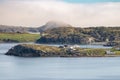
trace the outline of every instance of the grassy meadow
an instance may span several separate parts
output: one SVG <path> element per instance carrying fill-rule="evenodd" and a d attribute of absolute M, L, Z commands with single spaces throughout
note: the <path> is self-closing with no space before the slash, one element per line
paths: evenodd
<path fill-rule="evenodd" d="M 33 42 L 40 38 L 40 34 L 35 34 L 21 33 L 0 33 L 0 42 L 6 42 L 10 40 L 14 42 L 14 41 L 17 42 Z"/>

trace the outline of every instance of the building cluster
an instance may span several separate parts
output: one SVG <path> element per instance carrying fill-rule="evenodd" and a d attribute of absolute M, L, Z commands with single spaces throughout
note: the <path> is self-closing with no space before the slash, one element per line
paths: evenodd
<path fill-rule="evenodd" d="M 59 46 L 59 48 L 64 48 L 68 50 L 76 50 L 76 48 L 80 48 L 80 46 L 78 45 L 62 45 L 64 46 Z"/>

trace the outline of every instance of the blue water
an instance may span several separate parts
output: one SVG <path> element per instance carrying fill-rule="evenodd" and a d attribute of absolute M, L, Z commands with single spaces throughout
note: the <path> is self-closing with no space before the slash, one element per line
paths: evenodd
<path fill-rule="evenodd" d="M 113 48 L 111 47 L 106 47 L 102 45 L 94 45 L 90 44 L 92 45 L 76 45 L 79 46 L 81 48 Z M 42 44 L 44 45 L 55 46 L 60 47 L 58 46 L 63 46 L 63 44 Z M 41 43 L 40 45 L 42 45 Z M 72 46 L 71 44 L 70 46 Z"/>
<path fill-rule="evenodd" d="M 120 57 L 102 57 L 90 58 L 86 57 L 82 58 L 58 58 L 60 57 L 52 58 L 23 58 L 19 57 L 9 56 L 4 55 L 5 52 L 9 50 L 8 49 L 12 47 L 17 44 L 0 44 L 0 80 L 120 80 Z"/>

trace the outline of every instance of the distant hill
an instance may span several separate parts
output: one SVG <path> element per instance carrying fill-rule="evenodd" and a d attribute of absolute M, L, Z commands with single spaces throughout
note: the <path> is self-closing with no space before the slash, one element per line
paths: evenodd
<path fill-rule="evenodd" d="M 72 27 L 72 26 L 63 22 L 54 21 L 50 21 L 48 22 L 44 25 L 38 28 L 39 31 L 42 32 L 46 30 L 55 28 L 64 27 Z"/>
<path fill-rule="evenodd" d="M 26 32 L 27 29 L 25 27 L 17 26 L 10 26 L 4 25 L 0 25 L 0 32 L 13 33 L 17 33 L 15 32 L 22 33 Z"/>
<path fill-rule="evenodd" d="M 33 33 L 46 31 L 46 30 L 54 28 L 63 27 L 73 27 L 71 25 L 61 22 L 50 21 L 48 22 L 44 25 L 36 28 L 30 27 L 16 26 L 0 25 L 0 32 L 7 33 L 24 33 L 33 32 Z"/>
<path fill-rule="evenodd" d="M 36 28 L 27 27 L 17 26 L 12 26 L 4 25 L 0 25 L 0 32 L 3 33 L 23 33 L 34 32 L 38 32 L 40 31 Z"/>

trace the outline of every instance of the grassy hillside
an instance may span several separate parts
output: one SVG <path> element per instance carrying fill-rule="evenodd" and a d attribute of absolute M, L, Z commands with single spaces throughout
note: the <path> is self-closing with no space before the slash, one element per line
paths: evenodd
<path fill-rule="evenodd" d="M 0 33 L 0 42 L 33 42 L 40 38 L 40 35 L 38 34 L 34 34 L 22 33 L 23 34 L 17 33 Z"/>

